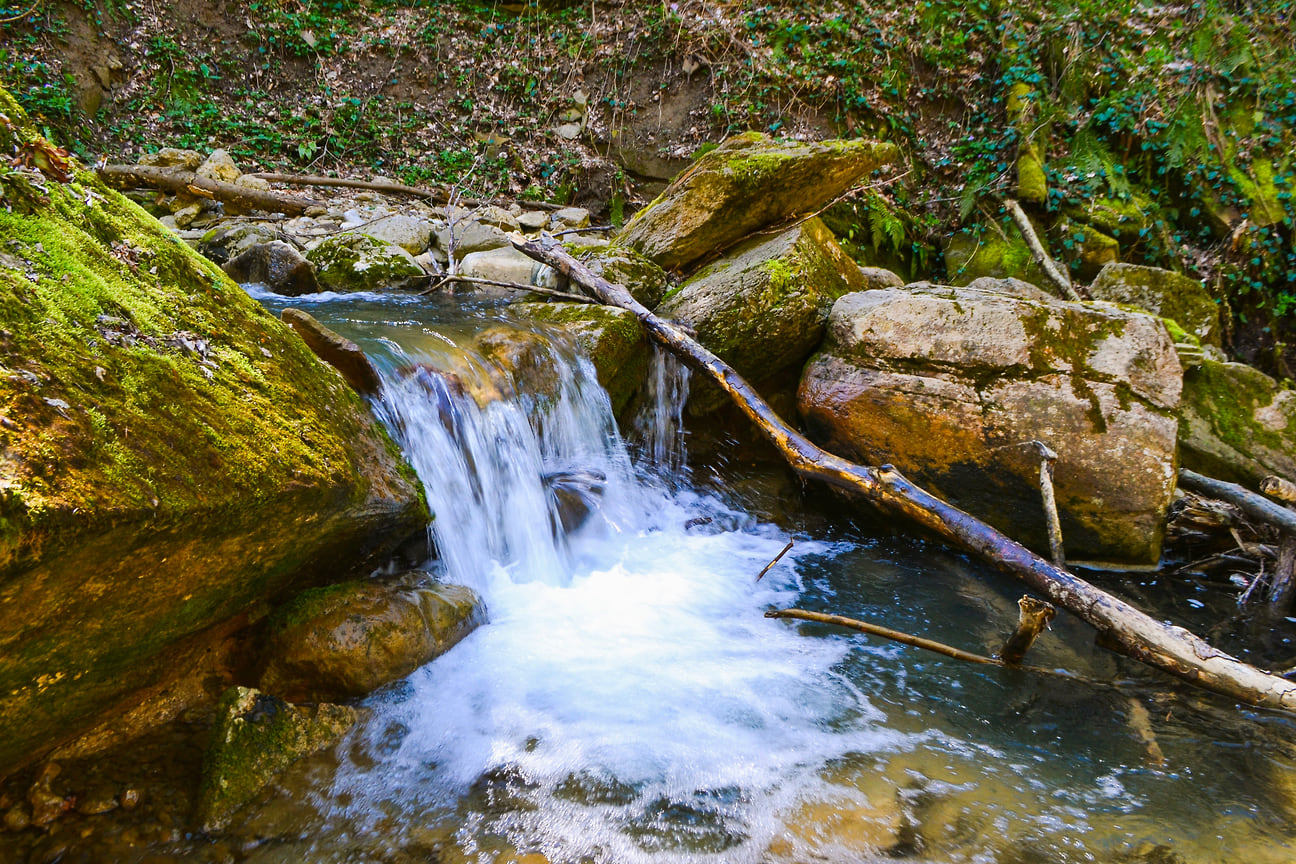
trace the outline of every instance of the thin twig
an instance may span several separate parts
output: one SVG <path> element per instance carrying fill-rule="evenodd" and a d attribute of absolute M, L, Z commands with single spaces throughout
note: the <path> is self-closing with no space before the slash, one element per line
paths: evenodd
<path fill-rule="evenodd" d="M 789 540 L 786 545 L 759 573 L 755 581 L 759 582 L 767 572 L 775 566 L 787 552 L 793 548 L 794 540 Z"/>
<path fill-rule="evenodd" d="M 29 16 L 37 10 L 41 4 L 42 0 L 36 0 L 30 8 L 20 14 L 6 18 L 0 19 L 0 24 L 5 24 L 14 22 L 20 20 Z"/>

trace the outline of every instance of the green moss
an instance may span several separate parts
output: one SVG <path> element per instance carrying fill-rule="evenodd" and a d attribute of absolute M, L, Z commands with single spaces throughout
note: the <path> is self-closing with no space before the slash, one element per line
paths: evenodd
<path fill-rule="evenodd" d="M 1256 421 L 1256 412 L 1271 405 L 1280 389 L 1274 380 L 1255 369 L 1205 359 L 1200 366 L 1185 373 L 1184 402 L 1192 405 L 1199 415 L 1206 418 L 1215 434 L 1227 444 L 1242 453 L 1249 453 L 1258 444 L 1278 450 L 1287 450 L 1296 437 L 1296 416 L 1283 429 L 1274 430 Z"/>
<path fill-rule="evenodd" d="M 1016 163 L 1017 177 L 1017 194 L 1021 200 L 1033 203 L 1044 203 L 1048 196 L 1047 178 L 1042 161 L 1034 145 L 1029 143 L 1021 149 Z"/>
<path fill-rule="evenodd" d="M 318 283 L 332 290 L 348 292 L 378 290 L 391 287 L 400 287 L 426 279 L 426 274 L 407 252 L 377 239 L 358 233 L 345 233 L 328 238 L 306 253 L 306 258 L 316 267 Z"/>

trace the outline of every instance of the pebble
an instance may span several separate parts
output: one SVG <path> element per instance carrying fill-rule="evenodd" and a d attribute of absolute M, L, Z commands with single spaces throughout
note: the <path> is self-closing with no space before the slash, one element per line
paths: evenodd
<path fill-rule="evenodd" d="M 142 800 L 142 794 L 139 789 L 132 787 L 128 787 L 120 793 L 119 800 L 122 808 L 129 811 L 135 809 Z"/>

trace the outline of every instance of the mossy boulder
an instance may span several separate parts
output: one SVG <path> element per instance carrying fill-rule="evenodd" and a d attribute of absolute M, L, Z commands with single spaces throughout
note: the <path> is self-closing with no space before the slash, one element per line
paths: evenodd
<path fill-rule="evenodd" d="M 731 138 L 703 156 L 673 180 L 664 192 L 631 219 L 617 237 L 618 244 L 633 248 L 668 271 L 679 271 L 724 249 L 758 229 L 794 215 L 812 213 L 881 166 L 897 160 L 900 150 L 893 144 L 862 140 L 837 140 L 810 144 L 781 142 L 759 133 L 747 133 Z"/>
<path fill-rule="evenodd" d="M 646 337 L 636 317 L 627 310 L 599 305 L 572 303 L 524 303 L 510 305 L 510 312 L 528 320 L 551 325 L 571 335 L 594 366 L 600 383 L 608 393 L 615 414 L 620 414 L 644 380 L 647 371 L 649 354 Z"/>
<path fill-rule="evenodd" d="M 306 251 L 306 258 L 315 267 L 317 280 L 324 289 L 340 292 L 357 292 L 412 288 L 426 282 L 427 274 L 410 253 L 399 246 L 359 233 L 346 232 L 325 239 Z"/>
<path fill-rule="evenodd" d="M 1113 263 L 1105 266 L 1090 287 L 1090 296 L 1095 299 L 1135 306 L 1174 321 L 1204 344 L 1219 347 L 1221 343 L 1221 329 L 1219 307 L 1200 282 L 1178 273 L 1158 268 L 1129 264 Z"/>
<path fill-rule="evenodd" d="M 1003 236 L 992 228 L 984 227 L 978 230 L 958 232 L 948 239 L 944 252 L 945 267 L 951 284 L 961 287 L 981 277 L 1019 279 L 1037 286 L 1052 286 L 1047 276 L 1035 261 L 1029 248 L 1015 226 L 1009 225 L 1002 228 Z"/>
<path fill-rule="evenodd" d="M 1296 483 L 1296 391 L 1286 388 L 1260 371 L 1246 365 L 1205 359 L 1185 373 L 1180 428 L 1180 444 L 1184 466 L 1204 474 L 1256 488 L 1264 477 L 1276 474 Z"/>
<path fill-rule="evenodd" d="M 277 697 L 244 687 L 235 687 L 225 691 L 218 704 L 215 722 L 204 759 L 196 810 L 196 820 L 201 830 L 208 832 L 219 831 L 281 773 L 296 761 L 332 747 L 358 720 L 356 709 L 327 703 L 308 708 L 294 706 Z"/>
<path fill-rule="evenodd" d="M 49 178 L 39 187 L 15 172 L 0 176 L 0 234 L 6 241 L 0 253 L 0 688 L 1 772 L 52 748 L 178 671 L 171 659 L 274 594 L 363 565 L 427 522 L 421 487 L 395 446 L 358 396 L 296 336 L 213 265 L 78 164 L 68 184 Z M 0 111 L 14 119 L 22 113 L 0 88 Z M 24 126 L 16 134 L 34 143 L 36 133 Z"/>
<path fill-rule="evenodd" d="M 662 268 L 627 246 L 616 244 L 591 250 L 580 250 L 577 254 L 583 264 L 595 274 L 628 290 L 636 300 L 650 309 L 657 305 L 671 286 L 670 278 Z"/>
<path fill-rule="evenodd" d="M 1053 249 L 1059 251 L 1059 263 L 1069 268 L 1073 276 L 1085 282 L 1093 280 L 1103 267 L 1120 261 L 1120 242 L 1092 226 L 1082 224 L 1063 218 L 1048 232 L 1053 241 Z"/>
<path fill-rule="evenodd" d="M 1048 549 L 1038 481 L 1040 458 L 1036 440 L 1056 452 L 1055 488 L 1068 558 L 1114 564 L 1150 566 L 1159 558 L 1166 512 L 1175 487 L 1177 419 L 1182 372 L 1171 340 L 1160 319 L 1107 306 L 1022 298 L 964 288 L 910 287 L 845 295 L 834 305 L 823 350 L 806 365 L 797 399 L 810 435 L 832 451 L 868 464 L 889 463 L 942 497 L 1040 552 Z"/>
<path fill-rule="evenodd" d="M 655 311 L 659 317 L 681 322 L 695 330 L 697 340 L 757 386 L 787 369 L 800 366 L 820 342 L 832 303 L 841 295 L 864 288 L 861 270 L 842 250 L 829 230 L 815 217 L 777 235 L 746 241 L 669 293 Z M 696 414 L 711 411 L 725 402 L 718 388 L 699 387 L 690 398 L 690 410 Z"/>
<path fill-rule="evenodd" d="M 486 619 L 481 600 L 467 587 L 444 584 L 421 585 L 402 580 L 354 581 L 308 590 L 275 612 L 268 621 L 260 688 L 293 701 L 336 701 L 363 696 L 383 685 L 406 676 L 451 648 Z"/>

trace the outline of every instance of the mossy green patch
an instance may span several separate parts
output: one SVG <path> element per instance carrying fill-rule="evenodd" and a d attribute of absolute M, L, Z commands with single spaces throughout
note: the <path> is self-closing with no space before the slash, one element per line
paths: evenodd
<path fill-rule="evenodd" d="M 121 700 L 171 674 L 166 651 L 237 615 L 291 583 L 343 572 L 426 522 L 427 512 L 418 481 L 362 401 L 291 332 L 222 273 L 131 203 L 77 164 L 71 183 L 0 171 L 0 188 L 10 208 L 0 215 L 0 402 L 0 694 L 0 720 L 8 731 L 0 747 L 0 770 L 57 744 Z M 19 138 L 38 138 L 18 114 L 10 114 Z"/>

